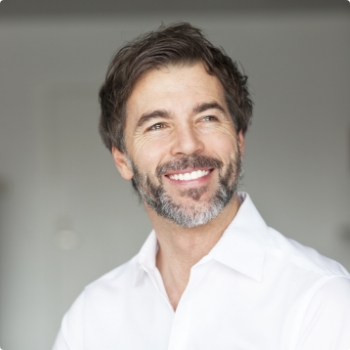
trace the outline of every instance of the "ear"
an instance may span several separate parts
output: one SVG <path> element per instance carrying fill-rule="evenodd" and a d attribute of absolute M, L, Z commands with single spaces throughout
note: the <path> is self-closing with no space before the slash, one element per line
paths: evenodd
<path fill-rule="evenodd" d="M 237 141 L 239 145 L 241 153 L 241 157 L 243 160 L 245 148 L 245 143 L 244 136 L 242 130 L 238 132 L 237 137 Z"/>
<path fill-rule="evenodd" d="M 134 175 L 127 157 L 126 154 L 120 151 L 115 147 L 113 145 L 112 150 L 112 155 L 116 166 L 119 172 L 123 178 L 127 180 L 131 180 L 132 179 Z"/>

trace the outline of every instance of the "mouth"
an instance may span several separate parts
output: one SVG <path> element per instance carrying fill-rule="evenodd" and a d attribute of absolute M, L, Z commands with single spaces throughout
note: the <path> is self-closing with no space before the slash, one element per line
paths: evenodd
<path fill-rule="evenodd" d="M 215 169 L 213 168 L 205 169 L 201 168 L 203 169 L 194 169 L 196 170 L 188 169 L 182 170 L 165 174 L 166 177 L 172 180 L 179 181 L 179 182 L 184 181 L 191 181 L 206 177 L 208 175 Z"/>

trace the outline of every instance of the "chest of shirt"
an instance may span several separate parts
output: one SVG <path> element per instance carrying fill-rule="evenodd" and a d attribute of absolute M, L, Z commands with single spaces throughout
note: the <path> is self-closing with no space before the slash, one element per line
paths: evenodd
<path fill-rule="evenodd" d="M 159 280 L 149 273 L 134 286 L 110 289 L 98 298 L 87 300 L 84 321 L 84 340 L 87 350 L 93 350 L 100 348 L 105 350 L 126 349 L 178 350 L 201 349 L 240 349 L 245 350 L 289 348 L 296 330 L 300 299 L 300 287 L 288 285 L 288 277 L 274 275 L 274 283 L 262 283 L 237 272 L 225 266 L 218 266 L 213 263 L 193 270 L 187 287 L 175 312 L 173 311 Z M 265 280 L 270 276 L 265 276 Z"/>

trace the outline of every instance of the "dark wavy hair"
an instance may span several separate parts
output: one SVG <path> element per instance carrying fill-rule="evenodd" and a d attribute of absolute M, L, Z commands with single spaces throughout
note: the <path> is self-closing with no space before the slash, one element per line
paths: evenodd
<path fill-rule="evenodd" d="M 126 152 L 125 146 L 124 133 L 126 117 L 126 103 L 138 79 L 147 71 L 163 66 L 184 64 L 203 63 L 208 74 L 215 75 L 220 81 L 223 87 L 226 101 L 237 132 L 241 131 L 245 134 L 250 123 L 252 115 L 252 104 L 247 84 L 247 77 L 238 70 L 237 63 L 232 61 L 222 49 L 214 46 L 205 38 L 200 29 L 194 27 L 188 23 L 179 23 L 168 26 L 161 25 L 157 30 L 145 34 L 128 43 L 119 50 L 112 59 L 108 68 L 105 80 L 99 92 L 99 100 L 101 107 L 99 130 L 102 139 L 106 147 L 111 150 L 113 146 L 122 152 Z"/>

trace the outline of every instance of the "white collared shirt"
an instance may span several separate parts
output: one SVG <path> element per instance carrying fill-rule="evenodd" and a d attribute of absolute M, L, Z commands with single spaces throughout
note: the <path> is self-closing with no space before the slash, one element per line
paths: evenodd
<path fill-rule="evenodd" d="M 155 264 L 157 245 L 156 234 L 152 232 L 137 255 L 127 263 L 117 268 L 86 287 L 65 316 L 53 350 L 224 350 L 228 349 L 241 350 L 350 350 L 350 275 L 340 264 L 319 254 L 315 251 L 283 236 L 266 225 L 247 194 L 241 193 L 242 203 L 236 216 L 214 248 L 192 268 L 189 282 L 175 313 L 169 301 L 159 272 Z"/>

